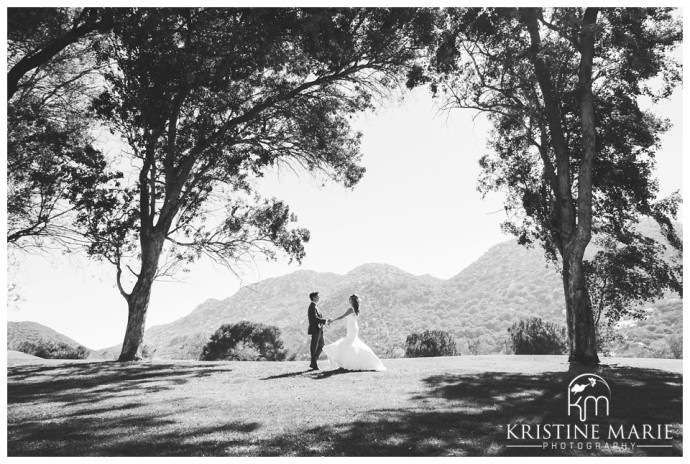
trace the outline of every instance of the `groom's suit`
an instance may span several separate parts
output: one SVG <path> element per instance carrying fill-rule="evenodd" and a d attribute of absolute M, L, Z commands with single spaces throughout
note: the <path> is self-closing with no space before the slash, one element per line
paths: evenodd
<path fill-rule="evenodd" d="M 317 368 L 317 361 L 322 351 L 324 345 L 323 328 L 322 328 L 326 321 L 322 316 L 317 307 L 316 303 L 312 301 L 309 306 L 308 311 L 308 317 L 309 321 L 308 334 L 312 336 L 311 343 L 311 362 L 310 366 L 313 368 Z"/>

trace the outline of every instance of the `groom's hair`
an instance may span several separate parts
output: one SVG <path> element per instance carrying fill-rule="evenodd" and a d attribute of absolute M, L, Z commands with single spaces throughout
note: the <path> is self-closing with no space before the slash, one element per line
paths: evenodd
<path fill-rule="evenodd" d="M 317 292 L 313 292 L 309 294 L 309 299 L 313 301 L 315 297 L 319 295 L 319 293 Z"/>

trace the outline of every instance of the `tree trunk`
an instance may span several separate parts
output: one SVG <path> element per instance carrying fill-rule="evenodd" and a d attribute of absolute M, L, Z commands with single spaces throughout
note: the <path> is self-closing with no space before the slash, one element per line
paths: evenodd
<path fill-rule="evenodd" d="M 592 87 L 592 74 L 595 26 L 598 10 L 590 7 L 585 12 L 581 34 L 581 60 L 579 72 L 583 146 L 579 164 L 577 201 L 573 200 L 571 189 L 571 153 L 564 135 L 558 98 L 550 73 L 549 67 L 540 54 L 542 47 L 541 43 L 539 19 L 543 16 L 540 8 L 524 8 L 521 13 L 531 40 L 530 55 L 536 77 L 542 92 L 552 147 L 555 153 L 556 183 L 552 187 L 557 200 L 559 227 L 552 233 L 559 246 L 563 264 L 563 283 L 566 306 L 567 328 L 569 343 L 569 363 L 598 364 L 599 360 L 596 352 L 595 333 L 591 303 L 584 278 L 583 259 L 585 249 L 591 238 L 592 210 L 592 167 L 596 139 Z"/>
<path fill-rule="evenodd" d="M 567 252 L 563 259 L 568 261 L 568 274 L 563 276 L 568 279 L 567 297 L 572 306 L 571 316 L 572 334 L 570 338 L 570 363 L 599 364 L 596 349 L 596 334 L 591 301 L 586 285 L 583 266 L 584 252 L 591 239 L 592 215 L 592 177 L 593 161 L 596 149 L 596 136 L 592 87 L 592 73 L 595 38 L 595 26 L 598 13 L 598 8 L 587 8 L 584 15 L 580 39 L 581 58 L 579 72 L 582 130 L 582 150 L 580 158 L 578 177 L 577 226 L 573 239 L 566 248 Z"/>
<path fill-rule="evenodd" d="M 133 361 L 141 359 L 141 351 L 143 344 L 146 316 L 153 283 L 155 279 L 164 238 L 154 236 L 149 239 L 143 248 L 142 259 L 142 267 L 136 283 L 131 293 L 127 299 L 128 305 L 128 321 L 121 353 L 118 362 Z"/>
<path fill-rule="evenodd" d="M 582 255 L 577 252 L 571 252 L 564 260 L 564 285 L 566 301 L 568 327 L 569 357 L 568 362 L 595 365 L 600 364 L 596 349 L 596 341 L 594 321 L 591 302 L 585 282 Z"/>
<path fill-rule="evenodd" d="M 141 352 L 143 344 L 146 316 L 151 292 L 152 282 L 147 285 L 140 286 L 138 291 L 131 294 L 128 303 L 128 321 L 121 353 L 118 361 L 134 361 L 142 359 Z"/>

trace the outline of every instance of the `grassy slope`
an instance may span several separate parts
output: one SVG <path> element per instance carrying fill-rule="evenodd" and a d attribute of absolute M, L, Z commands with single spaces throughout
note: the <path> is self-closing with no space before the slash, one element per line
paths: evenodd
<path fill-rule="evenodd" d="M 256 362 L 181 362 L 142 364 L 93 363 L 83 362 L 8 367 L 8 455 L 13 456 L 41 455 L 114 456 L 260 456 L 271 455 L 328 456 L 415 455 L 444 456 L 483 455 L 573 455 L 579 452 L 505 448 L 505 423 L 568 423 L 564 394 L 568 382 L 573 378 L 563 356 L 465 356 L 450 358 L 384 360 L 389 370 L 382 372 L 307 371 L 305 362 L 266 363 Z M 598 373 L 610 383 L 614 395 L 610 423 L 671 423 L 674 439 L 672 449 L 650 448 L 634 452 L 640 455 L 682 454 L 682 360 L 608 359 Z"/>
<path fill-rule="evenodd" d="M 45 359 L 25 353 L 18 351 L 11 350 L 7 350 L 7 365 L 11 366 L 29 363 L 41 363 L 45 361 Z"/>

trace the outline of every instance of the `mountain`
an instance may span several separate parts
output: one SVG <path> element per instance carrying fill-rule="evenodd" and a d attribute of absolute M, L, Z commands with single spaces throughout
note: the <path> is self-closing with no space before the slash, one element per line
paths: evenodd
<path fill-rule="evenodd" d="M 541 248 L 524 248 L 511 240 L 496 245 L 458 274 L 446 280 L 427 275 L 416 276 L 388 264 L 364 264 L 343 275 L 302 270 L 280 277 L 268 279 L 243 287 L 235 295 L 223 300 L 208 299 L 189 314 L 171 323 L 152 327 L 145 332 L 145 343 L 149 352 L 160 358 L 179 359 L 197 358 L 210 336 L 220 325 L 245 320 L 279 326 L 287 349 L 301 359 L 308 355 L 307 319 L 308 293 L 318 290 L 321 295 L 320 308 L 326 317 L 337 317 L 348 308 L 348 296 L 356 292 L 361 298 L 360 334 L 363 340 L 384 357 L 404 348 L 406 338 L 410 333 L 428 330 L 447 330 L 458 340 L 461 352 L 467 353 L 469 342 L 479 341 L 479 353 L 506 352 L 507 328 L 522 319 L 536 317 L 561 325 L 565 325 L 565 306 L 560 275 L 545 259 Z M 624 321 L 620 328 L 622 340 L 615 345 L 616 354 L 642 356 L 660 348 L 669 337 L 682 336 L 682 300 L 670 296 L 647 308 L 648 319 L 641 321 Z M 345 334 L 344 324 L 336 323 L 325 331 L 326 342 L 334 341 Z M 640 223 L 640 231 L 663 242 L 657 226 L 649 221 Z M 120 346 L 104 350 L 104 357 L 118 357 Z M 590 257 L 596 250 L 596 244 L 589 247 Z"/>
<path fill-rule="evenodd" d="M 34 322 L 27 321 L 19 322 L 15 322 L 7 321 L 7 350 L 25 351 L 27 344 L 59 344 L 66 345 L 75 350 L 81 348 L 89 352 L 90 350 L 74 340 L 44 325 Z"/>
<path fill-rule="evenodd" d="M 406 312 L 412 312 L 416 295 L 430 294 L 444 281 L 427 277 L 417 277 L 389 265 L 379 264 L 365 264 L 354 269 L 343 276 L 331 273 L 319 273 L 312 271 L 298 271 L 282 277 L 269 279 L 244 287 L 231 297 L 221 301 L 210 299 L 199 306 L 190 314 L 169 324 L 152 327 L 145 334 L 146 345 L 151 349 L 156 349 L 156 357 L 188 357 L 197 356 L 198 349 L 221 324 L 248 320 L 277 326 L 281 329 L 286 346 L 292 353 L 306 353 L 308 349 L 306 332 L 307 320 L 308 294 L 313 291 L 319 291 L 321 295 L 320 309 L 330 317 L 336 317 L 347 309 L 349 295 L 356 291 L 362 298 L 363 308 L 371 308 L 371 313 L 361 319 L 362 334 L 380 335 L 381 331 L 397 329 L 398 324 L 393 309 L 402 305 Z M 345 332 L 343 324 L 328 330 L 327 339 L 340 336 Z"/>
<path fill-rule="evenodd" d="M 506 351 L 507 329 L 513 323 L 529 317 L 540 317 L 546 321 L 565 325 L 565 309 L 561 278 L 554 268 L 548 266 L 540 248 L 528 249 L 509 241 L 493 246 L 482 256 L 454 277 L 444 280 L 427 275 L 416 276 L 388 264 L 364 264 L 343 275 L 301 270 L 282 277 L 267 279 L 240 289 L 235 295 L 223 300 L 208 299 L 188 315 L 171 323 L 152 327 L 145 334 L 146 348 L 158 358 L 179 359 L 196 358 L 212 333 L 221 325 L 246 320 L 278 326 L 287 349 L 301 360 L 308 356 L 307 318 L 308 294 L 313 291 L 320 291 L 320 308 L 326 317 L 337 317 L 348 308 L 348 296 L 355 292 L 361 297 L 360 335 L 363 340 L 384 357 L 401 350 L 409 333 L 427 330 L 445 330 L 456 336 L 462 353 L 467 353 L 468 341 L 480 341 L 479 353 L 495 353 Z M 667 299 L 651 306 L 646 321 L 629 321 L 622 325 L 623 341 L 616 345 L 617 354 L 633 353 L 641 357 L 654 342 L 657 347 L 668 337 L 682 334 L 682 300 Z M 345 334 L 344 323 L 336 323 L 325 331 L 326 343 L 334 341 Z M 106 356 L 117 357 L 119 346 L 106 350 Z"/>

